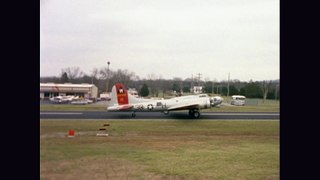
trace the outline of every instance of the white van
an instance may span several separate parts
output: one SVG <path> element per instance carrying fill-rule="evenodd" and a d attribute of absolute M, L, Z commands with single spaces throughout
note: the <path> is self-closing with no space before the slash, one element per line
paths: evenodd
<path fill-rule="evenodd" d="M 234 105 L 241 106 L 245 105 L 245 101 L 246 97 L 241 95 L 234 95 L 232 96 L 231 105 Z"/>

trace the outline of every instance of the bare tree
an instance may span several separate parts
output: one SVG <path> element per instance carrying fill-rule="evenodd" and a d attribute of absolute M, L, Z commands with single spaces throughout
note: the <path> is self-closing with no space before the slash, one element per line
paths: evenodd
<path fill-rule="evenodd" d="M 100 69 L 98 75 L 99 73 L 99 79 L 107 79 L 108 75 L 108 69 L 109 68 L 105 67 Z M 109 78 L 112 73 L 113 75 L 113 71 L 109 69 L 109 74 L 110 72 L 109 76 Z"/>
<path fill-rule="evenodd" d="M 96 78 L 99 73 L 99 72 L 98 68 L 93 68 L 93 70 L 91 72 L 91 76 L 94 78 Z"/>
<path fill-rule="evenodd" d="M 64 72 L 61 77 L 61 83 L 65 83 L 69 82 L 69 78 L 66 72 Z"/>
<path fill-rule="evenodd" d="M 91 78 L 91 84 L 94 84 L 94 80 L 97 79 L 98 73 L 99 75 L 99 70 L 97 68 L 93 68 L 93 70 L 91 72 L 91 76 L 92 80 Z"/>
<path fill-rule="evenodd" d="M 126 85 L 128 87 L 132 87 L 135 85 L 130 82 L 132 81 L 137 81 L 140 79 L 139 76 L 135 75 L 135 73 L 133 72 L 131 72 L 126 69 L 125 70 L 119 69 L 117 71 L 113 71 L 109 69 L 109 75 L 108 72 L 108 68 L 101 68 L 99 71 L 99 75 L 100 83 L 101 81 L 103 85 L 101 85 L 102 87 L 106 84 L 104 81 L 108 78 L 109 78 L 109 83 L 111 86 L 117 83 L 122 83 Z M 103 81 L 100 80 L 105 80 Z M 109 89 L 110 91 L 110 88 Z"/>
<path fill-rule="evenodd" d="M 62 69 L 62 73 L 61 74 L 67 73 L 68 76 L 70 80 L 74 80 L 82 77 L 84 74 L 80 69 L 79 67 L 67 67 L 69 68 Z"/>
<path fill-rule="evenodd" d="M 263 103 L 264 103 L 267 97 L 268 92 L 271 82 L 272 81 L 267 82 L 269 81 L 263 81 L 262 83 L 261 90 L 262 88 L 263 99 Z"/>
<path fill-rule="evenodd" d="M 152 74 L 148 74 L 147 77 L 148 80 L 156 80 L 157 79 L 157 75 L 153 73 Z"/>
<path fill-rule="evenodd" d="M 149 82 L 149 86 L 151 89 L 151 91 L 152 95 L 158 97 L 159 95 L 159 93 L 162 88 L 163 91 L 162 75 L 157 75 L 153 73 L 152 74 L 148 74 L 147 77 Z"/>
<path fill-rule="evenodd" d="M 125 70 L 118 69 L 112 76 L 111 79 L 113 83 L 120 82 L 124 84 L 129 84 L 132 79 L 132 78 L 136 78 L 136 76 L 134 72 L 131 72 L 125 69 Z"/>

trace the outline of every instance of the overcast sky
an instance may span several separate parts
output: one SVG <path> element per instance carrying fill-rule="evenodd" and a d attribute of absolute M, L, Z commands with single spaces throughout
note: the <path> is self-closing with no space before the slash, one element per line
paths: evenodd
<path fill-rule="evenodd" d="M 206 78 L 212 80 L 227 80 L 229 71 L 231 79 L 238 79 L 242 81 L 257 80 L 268 80 L 279 79 L 279 0 L 41 0 L 40 13 L 40 76 L 60 76 L 62 68 L 77 67 L 89 75 L 93 68 L 107 67 L 107 61 L 110 61 L 110 70 L 125 69 L 133 72 L 141 78 L 145 78 L 149 74 L 161 75 L 164 79 L 170 79 L 174 77 L 189 78 L 201 72 L 202 81 Z"/>

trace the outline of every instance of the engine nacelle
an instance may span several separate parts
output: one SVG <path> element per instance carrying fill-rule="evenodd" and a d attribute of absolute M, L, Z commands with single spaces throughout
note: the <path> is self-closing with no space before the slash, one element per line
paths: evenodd
<path fill-rule="evenodd" d="M 210 105 L 213 107 L 219 105 L 223 102 L 223 98 L 219 96 L 213 96 L 215 97 L 211 97 L 210 100 Z"/>

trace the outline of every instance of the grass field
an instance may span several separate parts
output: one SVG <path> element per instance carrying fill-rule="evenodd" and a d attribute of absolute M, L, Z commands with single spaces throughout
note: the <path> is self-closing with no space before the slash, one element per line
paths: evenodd
<path fill-rule="evenodd" d="M 63 104 L 43 104 L 45 105 L 40 105 L 40 111 L 106 111 L 107 107 L 105 104 L 95 104 L 81 105 Z"/>
<path fill-rule="evenodd" d="M 106 121 L 100 120 L 40 120 L 40 173 L 41 179 L 121 179 L 238 179 L 280 179 L 279 167 L 280 163 L 279 152 L 279 121 L 220 121 L 200 120 L 196 121 L 190 120 L 143 120 L 116 120 L 110 120 Z M 108 137 L 97 137 L 98 130 L 105 122 L 110 124 Z M 75 138 L 68 138 L 67 134 L 70 129 L 76 130 Z"/>

